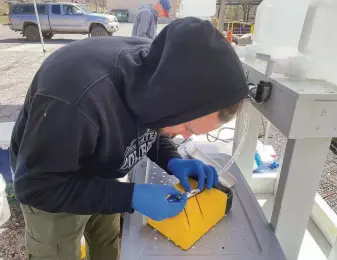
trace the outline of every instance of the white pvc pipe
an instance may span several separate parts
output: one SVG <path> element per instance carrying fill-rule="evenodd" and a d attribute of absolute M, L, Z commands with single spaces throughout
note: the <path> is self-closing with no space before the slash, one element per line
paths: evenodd
<path fill-rule="evenodd" d="M 37 20 L 38 26 L 40 37 L 41 42 L 42 46 L 42 49 L 44 53 L 46 52 L 44 44 L 43 37 L 41 29 L 40 21 L 39 19 L 37 7 L 36 2 L 37 1 L 33 0 L 34 7 L 35 11 L 36 18 Z"/>

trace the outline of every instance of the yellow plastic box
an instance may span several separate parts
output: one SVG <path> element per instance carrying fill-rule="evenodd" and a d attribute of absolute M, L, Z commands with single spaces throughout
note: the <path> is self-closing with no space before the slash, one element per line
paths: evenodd
<path fill-rule="evenodd" d="M 226 213 L 227 201 L 228 198 L 226 193 L 215 188 L 209 190 L 205 190 L 199 194 L 189 199 L 184 210 L 175 217 L 163 220 L 158 222 L 148 218 L 148 224 L 157 230 L 184 250 L 187 250 L 203 236 L 224 217 Z M 190 180 L 191 187 L 193 189 L 197 187 L 197 182 L 193 180 Z M 179 184 L 175 186 L 180 191 L 184 192 L 184 189 Z"/>

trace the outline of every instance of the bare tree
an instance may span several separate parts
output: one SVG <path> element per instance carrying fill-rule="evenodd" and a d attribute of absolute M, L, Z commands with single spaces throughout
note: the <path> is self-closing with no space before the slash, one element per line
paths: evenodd
<path fill-rule="evenodd" d="M 236 5 L 232 5 L 230 6 L 229 6 L 227 14 L 227 20 L 233 22 L 233 21 L 237 21 L 239 19 L 240 15 L 240 7 Z"/>
<path fill-rule="evenodd" d="M 104 12 L 104 14 L 107 8 L 107 1 L 106 0 L 102 0 L 102 10 L 103 8 L 102 12 Z"/>
<path fill-rule="evenodd" d="M 214 15 L 218 18 L 219 18 L 220 12 L 220 4 L 217 4 L 216 7 L 216 15 Z"/>
<path fill-rule="evenodd" d="M 243 12 L 243 20 L 244 22 L 248 22 L 249 21 L 249 17 L 251 9 L 254 7 L 254 4 L 250 3 L 246 0 L 242 5 L 241 3 L 241 7 Z"/>

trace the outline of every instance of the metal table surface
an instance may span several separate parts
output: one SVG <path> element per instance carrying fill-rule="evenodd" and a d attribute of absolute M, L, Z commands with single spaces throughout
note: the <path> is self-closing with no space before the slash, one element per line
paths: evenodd
<path fill-rule="evenodd" d="M 195 259 L 196 260 L 248 260 L 281 260 L 286 259 L 275 235 L 264 215 L 254 195 L 244 180 L 238 167 L 234 164 L 229 170 L 237 179 L 237 183 L 234 189 L 234 195 L 233 206 L 230 212 L 213 228 L 203 237 L 188 251 L 183 251 L 158 232 L 146 224 L 145 218 L 137 212 L 133 214 L 126 214 L 124 218 L 122 244 L 121 260 L 166 260 L 170 259 L 181 260 Z M 176 178 L 167 174 L 155 164 L 149 161 L 143 160 L 134 170 L 130 177 L 131 181 L 137 183 L 160 183 L 166 185 L 172 185 L 178 182 Z M 223 166 L 230 157 L 225 154 L 218 154 L 207 154 Z"/>

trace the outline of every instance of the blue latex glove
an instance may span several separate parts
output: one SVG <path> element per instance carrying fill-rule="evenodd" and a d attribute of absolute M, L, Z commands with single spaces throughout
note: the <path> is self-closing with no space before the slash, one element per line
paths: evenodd
<path fill-rule="evenodd" d="M 148 217 L 156 221 L 160 221 L 175 216 L 183 210 L 187 202 L 187 198 L 186 194 L 182 194 L 172 186 L 159 185 L 151 184 L 135 184 L 134 189 L 132 201 L 132 206 L 135 210 Z M 169 202 L 168 199 L 171 196 L 178 196 L 181 195 L 181 199 L 174 202 Z"/>
<path fill-rule="evenodd" d="M 207 189 L 210 189 L 218 183 L 218 175 L 216 169 L 212 166 L 204 164 L 201 160 L 186 160 L 178 158 L 171 158 L 168 163 L 168 169 L 173 175 L 179 179 L 181 184 L 187 192 L 188 191 L 192 190 L 188 181 L 188 177 L 196 177 L 198 180 L 198 188 L 203 191 L 205 183 L 206 182 Z"/>

